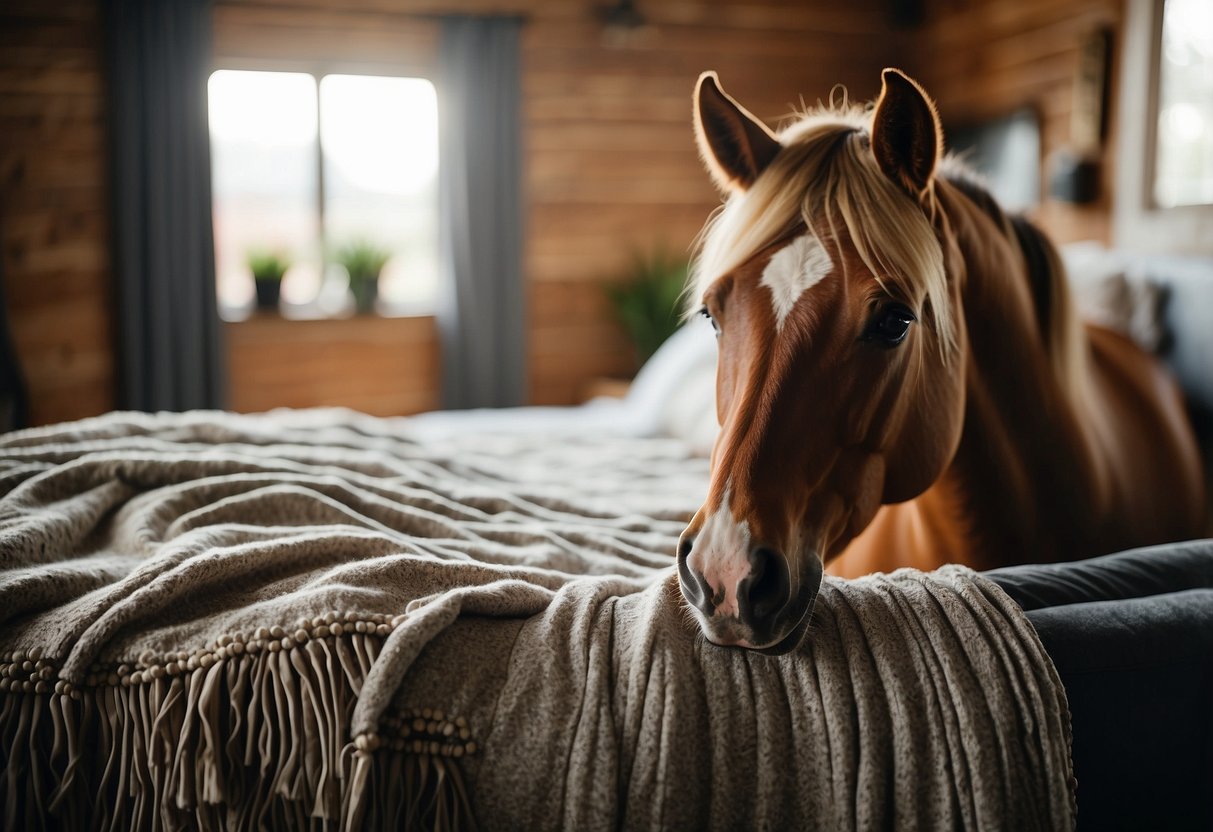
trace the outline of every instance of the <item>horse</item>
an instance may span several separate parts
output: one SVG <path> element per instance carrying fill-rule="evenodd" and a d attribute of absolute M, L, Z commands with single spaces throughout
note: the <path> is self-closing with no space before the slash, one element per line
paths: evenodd
<path fill-rule="evenodd" d="M 962 163 L 945 156 L 937 107 L 920 85 L 900 70 L 886 68 L 874 107 L 818 105 L 776 133 L 724 92 L 715 73 L 703 73 L 693 94 L 695 132 L 701 156 L 725 200 L 701 233 L 688 287 L 689 308 L 712 321 L 718 341 L 717 416 L 722 429 L 712 450 L 708 495 L 677 543 L 677 571 L 684 602 L 709 642 L 778 654 L 797 648 L 805 636 L 826 564 L 840 577 L 958 562 L 979 570 L 1025 562 L 1055 562 L 1200 535 L 1204 496 L 1197 445 L 1178 388 L 1158 362 L 1120 334 L 1079 322 L 1056 248 L 1030 220 L 1006 213 Z"/>

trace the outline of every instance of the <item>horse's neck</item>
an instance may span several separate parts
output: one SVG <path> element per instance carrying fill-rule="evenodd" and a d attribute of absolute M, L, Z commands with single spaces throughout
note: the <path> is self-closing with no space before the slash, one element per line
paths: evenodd
<path fill-rule="evenodd" d="M 964 259 L 964 281 L 961 294 L 968 341 L 965 423 L 955 459 L 938 482 L 918 499 L 918 510 L 928 518 L 960 518 L 967 550 L 986 552 L 1004 562 L 1011 559 L 1051 560 L 1061 556 L 1074 557 L 1081 552 L 1060 550 L 1081 546 L 1082 530 L 1074 518 L 1095 516 L 1100 491 L 1096 457 L 1071 397 L 1060 382 L 1039 321 L 1041 299 L 1025 271 L 1023 249 L 996 220 L 958 192 L 944 188 L 940 197 L 954 234 L 957 255 Z M 1054 314 L 1072 315 L 1068 307 L 1051 310 Z"/>

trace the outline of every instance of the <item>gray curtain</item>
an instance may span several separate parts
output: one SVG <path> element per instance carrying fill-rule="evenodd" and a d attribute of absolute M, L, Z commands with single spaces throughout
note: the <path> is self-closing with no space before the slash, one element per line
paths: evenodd
<path fill-rule="evenodd" d="M 483 17 L 452 17 L 443 19 L 440 55 L 440 183 L 441 239 L 444 279 L 438 315 L 443 347 L 443 405 L 448 408 L 497 407 L 521 404 L 525 396 L 525 308 L 521 261 L 522 227 L 520 128 L 519 38 L 522 21 L 517 18 Z"/>
<path fill-rule="evenodd" d="M 222 406 L 225 389 L 215 288 L 207 101 L 212 19 L 210 0 L 103 0 L 111 123 L 114 262 L 118 332 L 119 407 L 142 410 L 179 410 Z"/>

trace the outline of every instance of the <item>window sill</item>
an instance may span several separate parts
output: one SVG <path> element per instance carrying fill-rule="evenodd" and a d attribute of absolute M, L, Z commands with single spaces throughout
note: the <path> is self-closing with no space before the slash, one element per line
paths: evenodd
<path fill-rule="evenodd" d="M 276 309 L 252 307 L 245 308 L 219 307 L 220 318 L 224 323 L 237 324 L 252 320 L 279 319 L 289 321 L 311 321 L 385 318 L 389 319 L 410 318 L 434 318 L 434 312 L 432 306 L 415 304 L 379 304 L 373 312 L 359 312 L 351 307 L 335 311 L 319 308 L 313 305 L 284 305 Z"/>

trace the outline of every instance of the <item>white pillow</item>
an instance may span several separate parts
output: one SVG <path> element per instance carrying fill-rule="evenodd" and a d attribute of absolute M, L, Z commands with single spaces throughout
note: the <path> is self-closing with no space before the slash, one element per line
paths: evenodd
<path fill-rule="evenodd" d="M 715 403 L 715 383 L 717 347 L 712 326 L 705 320 L 697 316 L 686 324 L 665 342 L 641 369 L 630 388 L 625 400 L 625 408 L 636 422 L 651 427 L 652 432 L 675 437 L 687 442 L 697 450 L 706 453 L 710 450 L 718 430 Z"/>

